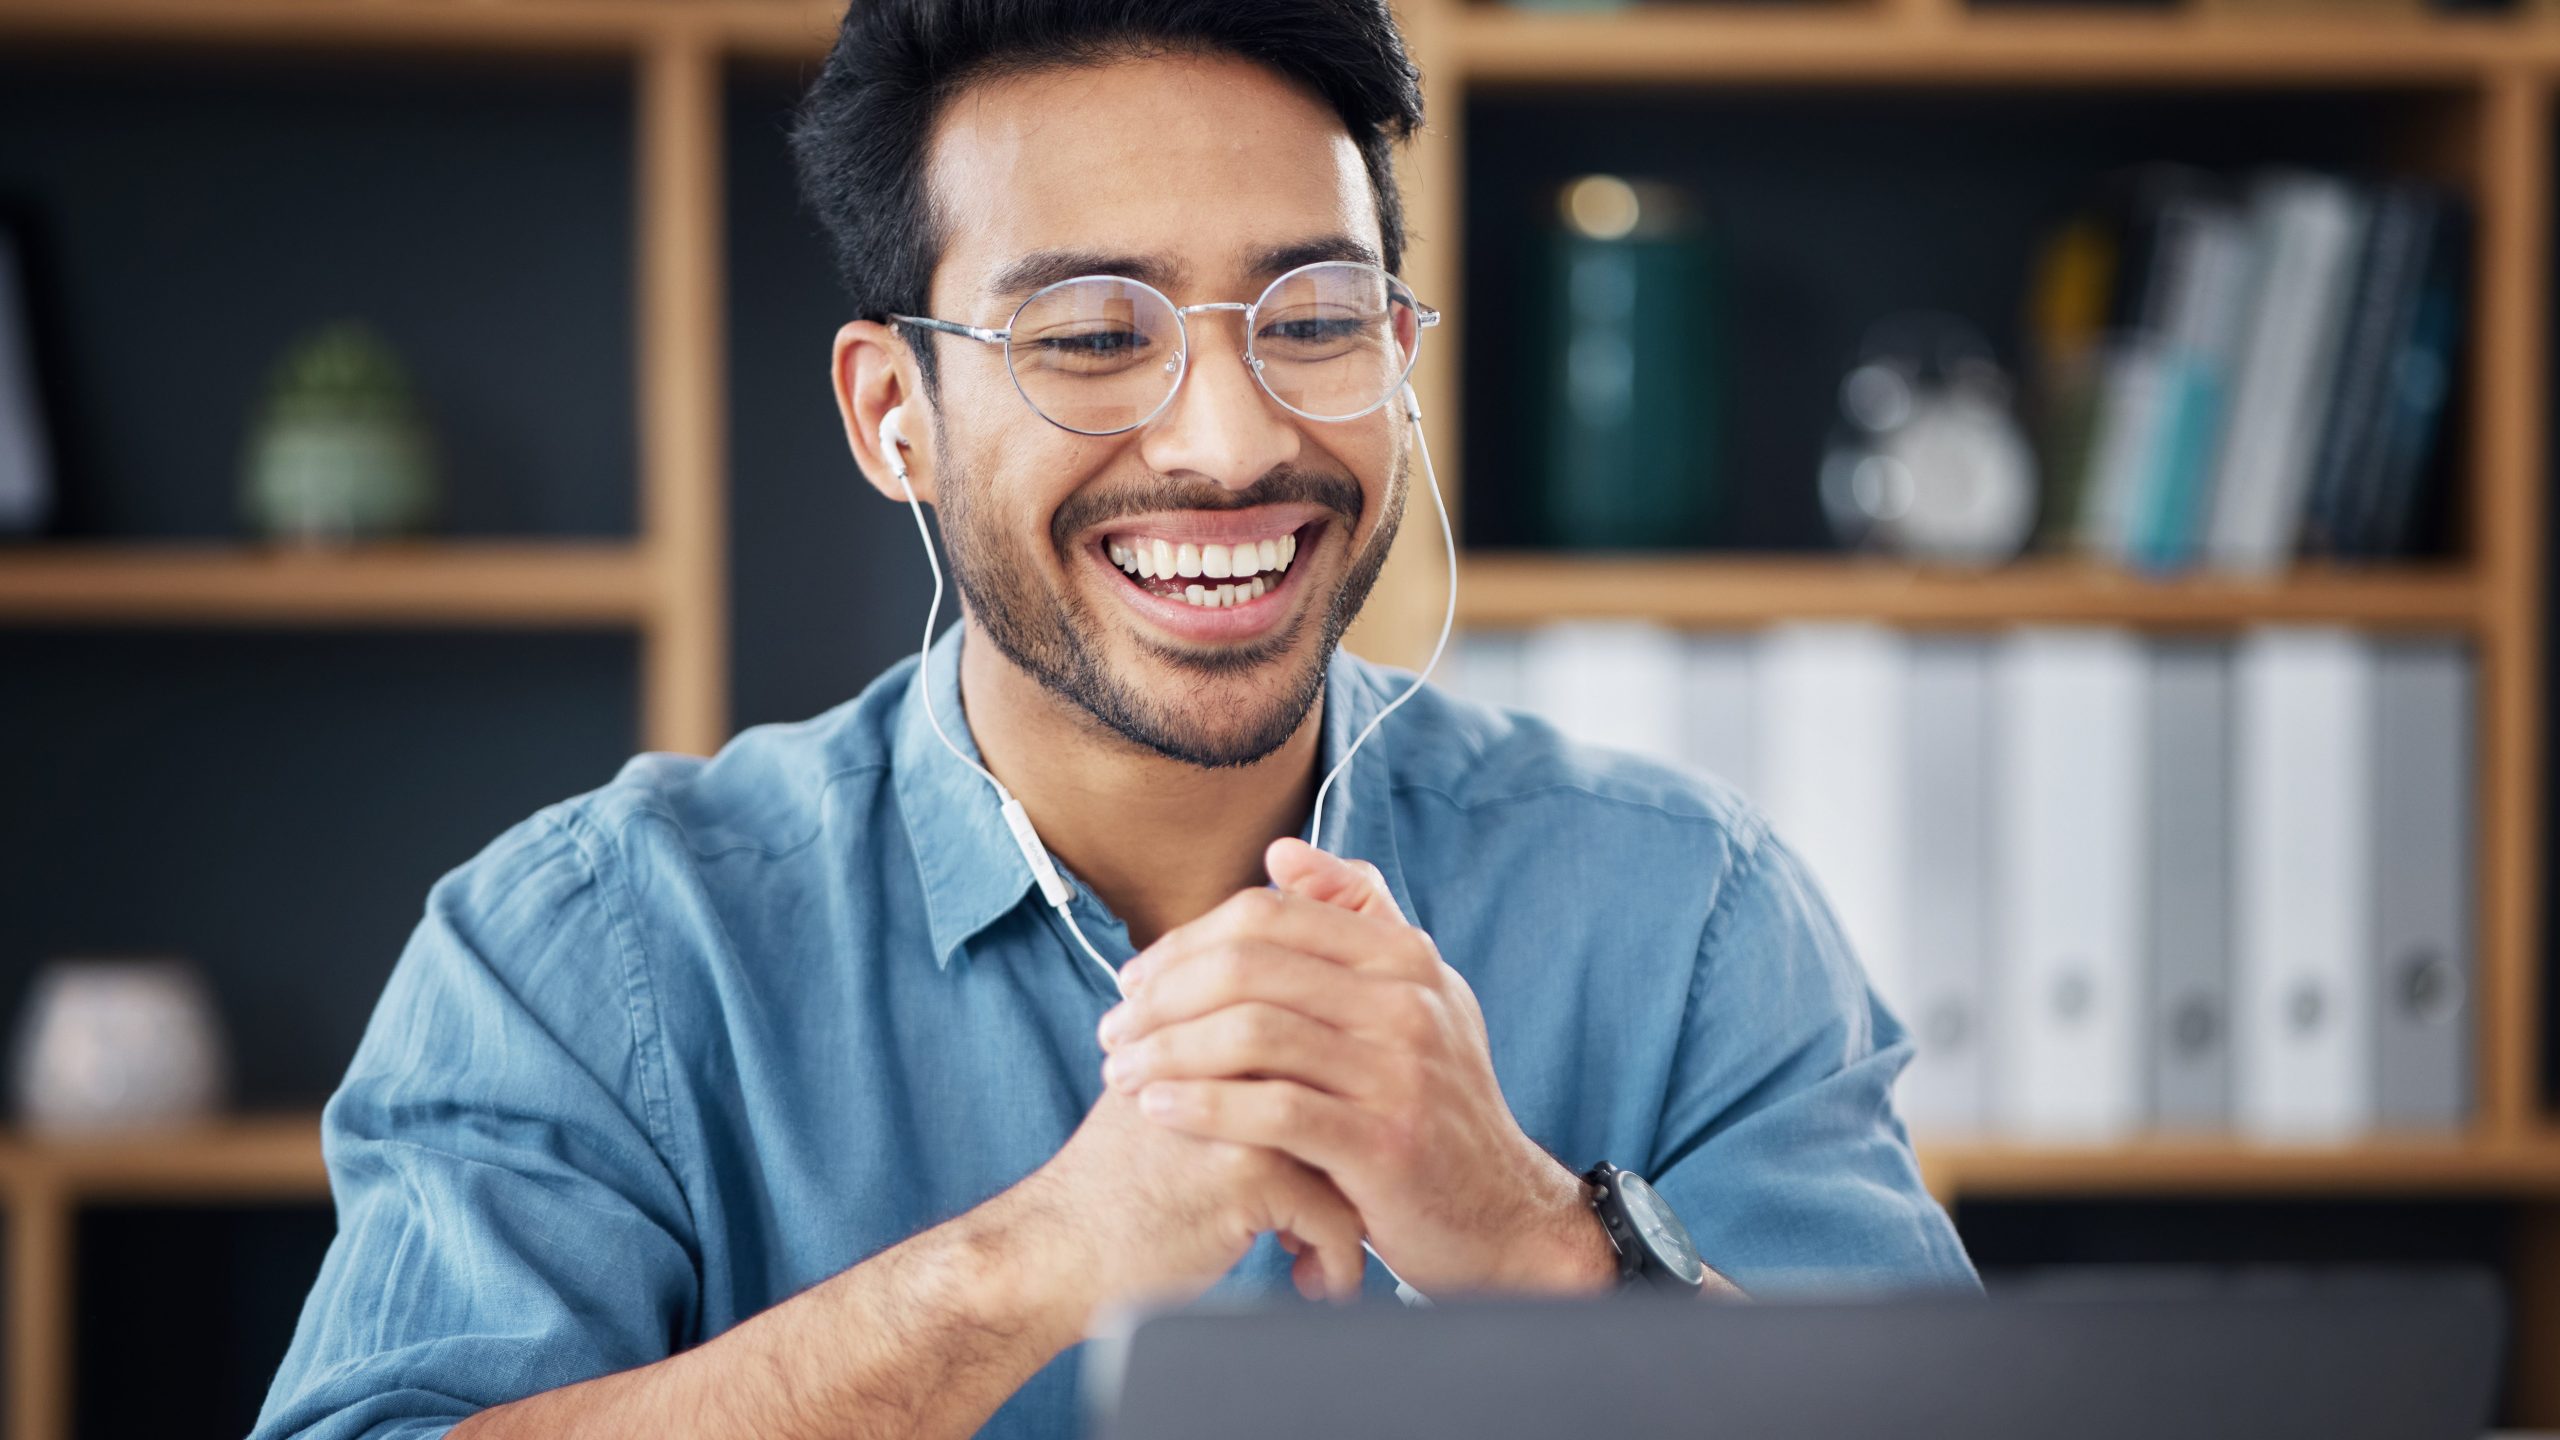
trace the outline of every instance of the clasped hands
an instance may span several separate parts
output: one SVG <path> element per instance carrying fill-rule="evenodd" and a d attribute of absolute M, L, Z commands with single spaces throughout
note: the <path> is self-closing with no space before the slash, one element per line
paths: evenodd
<path fill-rule="evenodd" d="M 1482 1012 L 1472 991 L 1425 932 L 1405 920 L 1377 868 L 1283 837 L 1264 852 L 1275 887 L 1245 889 L 1197 919 L 1167 932 L 1122 969 L 1128 997 L 1101 1019 L 1105 1079 L 1154 1122 L 1194 1136 L 1278 1150 L 1323 1173 L 1358 1213 L 1379 1258 L 1426 1295 L 1473 1289 L 1569 1291 L 1606 1288 L 1615 1260 L 1577 1176 L 1521 1131 L 1495 1080 Z M 1296 1286 L 1313 1299 L 1324 1285 L 1312 1253 L 1294 1245 Z"/>

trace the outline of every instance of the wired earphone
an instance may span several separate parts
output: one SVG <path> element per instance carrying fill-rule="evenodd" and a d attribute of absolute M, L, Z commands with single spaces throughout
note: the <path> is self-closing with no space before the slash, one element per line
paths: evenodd
<path fill-rule="evenodd" d="M 908 478 L 903 429 L 904 405 L 891 408 L 877 427 L 881 451 L 906 495 L 933 578 L 933 592 L 919 647 L 918 683 L 923 686 L 925 714 L 937 738 L 953 756 L 981 776 L 997 796 L 1005 825 L 1049 906 L 1054 908 L 1080 947 L 1123 996 L 1128 992 L 1119 971 L 1097 951 L 1077 923 L 1070 908 L 1073 891 L 1059 872 L 1018 799 L 992 773 L 961 750 L 942 727 L 934 706 L 930 651 L 946 585 L 919 501 Z M 1322 849 L 1324 804 L 1329 790 L 1370 735 L 1426 681 L 1446 646 L 1454 625 L 1457 558 L 1448 511 L 1437 483 L 1418 402 L 1408 381 L 1399 387 L 1404 409 L 1411 422 L 1443 537 L 1449 568 L 1449 589 L 1440 632 L 1422 670 L 1360 730 L 1319 785 L 1312 809 L 1309 842 Z M 1363 1247 L 1395 1281 L 1399 1299 L 1410 1305 L 1428 1304 L 1420 1292 L 1404 1282 L 1364 1238 Z"/>

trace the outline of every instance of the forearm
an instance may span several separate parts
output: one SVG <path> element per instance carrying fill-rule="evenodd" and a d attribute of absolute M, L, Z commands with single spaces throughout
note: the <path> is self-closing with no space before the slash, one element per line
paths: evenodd
<path fill-rule="evenodd" d="M 1092 1304 L 1056 1247 L 1042 1241 L 1051 1219 L 1034 1187 L 1018 1186 L 966 1214 L 902 1242 L 690 1350 L 660 1362 L 538 1395 L 476 1415 L 453 1432 L 458 1440 L 505 1440 L 505 1436 L 620 1437 L 644 1433 L 718 1440 L 731 1436 L 795 1440 L 843 1437 L 968 1435 L 1051 1358 L 1081 1338 Z"/>

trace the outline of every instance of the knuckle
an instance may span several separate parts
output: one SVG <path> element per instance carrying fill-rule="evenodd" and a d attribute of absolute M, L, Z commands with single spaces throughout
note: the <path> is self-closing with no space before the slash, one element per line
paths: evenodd
<path fill-rule="evenodd" d="M 1404 972 L 1417 978 L 1435 975 L 1441 965 L 1441 958 L 1435 943 L 1427 933 L 1415 927 L 1407 927 L 1402 933 L 1402 942 L 1398 950 L 1398 959 Z"/>
<path fill-rule="evenodd" d="M 1216 1006 L 1231 1003 L 1240 991 L 1244 975 L 1243 957 L 1232 943 L 1221 943 L 1198 962 L 1195 982 L 1198 987 L 1198 999 Z"/>
<path fill-rule="evenodd" d="M 1428 993 L 1418 987 L 1402 987 L 1398 992 L 1398 999 L 1388 1010 L 1388 1020 L 1395 1038 L 1409 1046 L 1418 1046 L 1432 1037 L 1437 1027 L 1435 1008 Z"/>
<path fill-rule="evenodd" d="M 1294 1086 L 1284 1086 L 1275 1089 L 1271 1094 L 1270 1105 L 1272 1119 L 1283 1128 L 1294 1130 L 1300 1128 L 1311 1116 L 1313 1108 L 1306 1092 Z"/>
<path fill-rule="evenodd" d="M 1214 1183 L 1232 1187 L 1250 1184 L 1267 1172 L 1264 1153 L 1256 1149 L 1230 1142 L 1211 1142 L 1205 1162 Z"/>
<path fill-rule="evenodd" d="M 1266 1056 L 1278 1050 L 1286 1041 L 1289 1031 L 1285 1015 L 1276 1007 L 1265 1003 L 1250 1002 L 1235 1007 L 1231 1012 L 1239 1043 L 1247 1050 Z"/>
<path fill-rule="evenodd" d="M 1231 925 L 1247 923 L 1266 918 L 1272 913 L 1277 901 L 1276 893 L 1264 887 L 1254 886 L 1239 891 L 1222 904 L 1221 908 Z"/>

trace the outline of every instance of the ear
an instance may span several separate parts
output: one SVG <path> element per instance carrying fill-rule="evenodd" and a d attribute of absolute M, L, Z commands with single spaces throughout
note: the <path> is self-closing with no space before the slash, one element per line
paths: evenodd
<path fill-rule="evenodd" d="M 930 445 L 933 428 L 910 351 L 895 328 L 878 321 L 856 320 L 842 325 L 836 337 L 831 364 L 831 385 L 839 405 L 849 447 L 869 483 L 884 496 L 904 505 L 908 489 L 898 481 L 890 454 L 882 449 L 879 434 L 880 422 L 892 409 L 905 408 L 901 427 L 907 442 L 902 455 L 917 500 L 929 505 L 936 502 Z"/>

